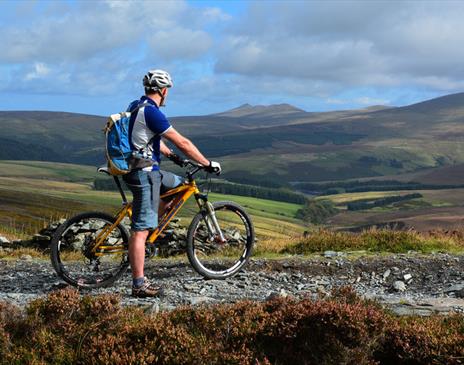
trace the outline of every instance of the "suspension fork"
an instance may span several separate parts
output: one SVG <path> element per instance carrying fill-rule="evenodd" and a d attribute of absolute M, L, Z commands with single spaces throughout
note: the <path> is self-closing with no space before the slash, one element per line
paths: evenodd
<path fill-rule="evenodd" d="M 196 196 L 197 202 L 201 209 L 205 212 L 204 217 L 205 222 L 209 231 L 211 235 L 210 239 L 220 243 L 225 243 L 226 240 L 220 227 L 218 223 L 213 205 L 209 202 L 205 194 L 197 194 Z"/>

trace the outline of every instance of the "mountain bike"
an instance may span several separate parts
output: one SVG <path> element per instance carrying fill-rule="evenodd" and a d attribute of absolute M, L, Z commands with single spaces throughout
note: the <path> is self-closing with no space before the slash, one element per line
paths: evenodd
<path fill-rule="evenodd" d="M 165 213 L 161 216 L 157 227 L 149 233 L 146 243 L 146 257 L 153 257 L 156 250 L 157 239 L 191 196 L 195 198 L 199 211 L 193 218 L 188 228 L 186 251 L 190 263 L 199 274 L 208 279 L 224 279 L 238 273 L 248 261 L 252 252 L 255 240 L 254 228 L 251 218 L 241 206 L 231 201 L 209 202 L 207 193 L 200 192 L 194 177 L 204 167 L 189 160 L 185 160 L 186 174 L 183 184 L 160 195 L 166 205 Z M 103 212 L 87 212 L 74 216 L 58 227 L 51 240 L 51 263 L 61 279 L 77 287 L 94 288 L 111 285 L 124 274 L 129 265 L 128 254 L 129 233 L 123 222 L 126 217 L 130 219 L 132 215 L 132 204 L 127 199 L 118 176 L 113 177 L 122 199 L 122 208 L 113 216 Z M 106 168 L 100 168 L 99 171 L 108 173 Z"/>

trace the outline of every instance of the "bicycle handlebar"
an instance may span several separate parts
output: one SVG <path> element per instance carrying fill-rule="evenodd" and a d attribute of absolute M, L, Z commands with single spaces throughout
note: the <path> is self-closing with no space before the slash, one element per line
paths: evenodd
<path fill-rule="evenodd" d="M 168 158 L 174 163 L 184 168 L 187 167 L 187 169 L 186 173 L 189 180 L 192 180 L 194 175 L 199 171 L 202 170 L 206 170 L 207 166 L 200 164 L 188 159 L 184 159 L 174 153 L 172 153 Z M 218 170 L 217 175 L 219 175 L 220 171 L 219 172 Z M 207 170 L 208 173 L 212 173 L 211 172 Z"/>
<path fill-rule="evenodd" d="M 187 167 L 187 171 L 186 171 L 188 179 L 191 180 L 192 180 L 194 175 L 205 168 L 206 167 L 202 165 L 192 161 L 188 159 L 186 159 L 182 162 L 184 163 L 184 167 Z M 189 169 L 190 166 L 193 169 Z"/>

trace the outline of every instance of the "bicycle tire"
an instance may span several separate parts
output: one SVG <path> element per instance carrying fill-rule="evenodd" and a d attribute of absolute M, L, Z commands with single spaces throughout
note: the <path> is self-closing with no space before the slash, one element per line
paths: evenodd
<path fill-rule="evenodd" d="M 121 251 L 98 257 L 89 253 L 88 247 L 92 240 L 103 227 L 107 224 L 113 224 L 117 218 L 102 212 L 86 212 L 75 216 L 69 219 L 61 225 L 57 229 L 52 237 L 50 247 L 51 262 L 59 277 L 68 283 L 76 287 L 92 289 L 111 285 L 124 274 L 129 264 L 127 250 L 129 234 L 126 228 L 120 223 L 111 233 L 105 244 L 110 245 Z M 106 274 L 101 274 L 106 270 L 100 270 L 99 265 L 103 265 L 107 268 L 113 268 Z M 102 257 L 106 260 L 102 263 Z M 87 267 L 88 272 L 84 272 Z"/>
<path fill-rule="evenodd" d="M 255 240 L 254 230 L 251 218 L 241 206 L 231 201 L 221 201 L 212 203 L 217 219 L 219 225 L 226 239 L 226 243 L 216 243 L 205 237 L 205 231 L 206 227 L 205 218 L 207 213 L 203 211 L 198 213 L 193 219 L 189 227 L 187 235 L 187 256 L 192 266 L 199 274 L 208 279 L 224 279 L 232 276 L 238 273 L 248 261 L 252 253 Z"/>

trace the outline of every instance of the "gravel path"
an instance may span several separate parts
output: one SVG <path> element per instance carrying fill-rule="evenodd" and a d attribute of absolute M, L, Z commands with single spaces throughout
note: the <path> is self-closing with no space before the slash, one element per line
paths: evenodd
<path fill-rule="evenodd" d="M 362 296 L 379 300 L 398 314 L 412 314 L 427 315 L 434 313 L 464 312 L 464 257 L 446 254 L 420 255 L 416 254 L 379 256 L 364 256 L 355 258 L 337 253 L 326 253 L 327 257 L 305 258 L 292 258 L 275 260 L 253 259 L 244 271 L 232 278 L 225 280 L 205 280 L 193 271 L 186 261 L 153 260 L 146 263 L 146 276 L 164 286 L 166 295 L 160 299 L 137 299 L 130 297 L 130 287 L 131 281 L 129 271 L 118 281 L 112 287 L 82 292 L 87 294 L 120 293 L 124 305 L 143 305 L 147 311 L 169 310 L 184 304 L 230 303 L 245 299 L 264 300 L 277 296 L 292 296 L 298 298 L 308 297 L 315 298 L 326 295 L 335 287 L 350 285 Z M 0 260 L 0 300 L 6 300 L 22 307 L 31 300 L 44 295 L 65 285 L 57 276 L 48 260 L 32 259 L 26 255 L 22 259 L 12 260 Z"/>

